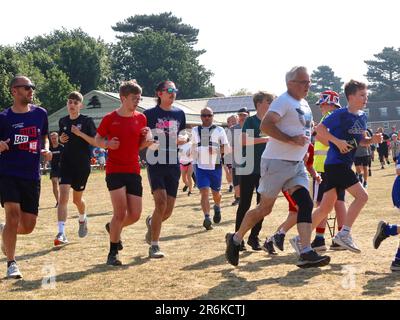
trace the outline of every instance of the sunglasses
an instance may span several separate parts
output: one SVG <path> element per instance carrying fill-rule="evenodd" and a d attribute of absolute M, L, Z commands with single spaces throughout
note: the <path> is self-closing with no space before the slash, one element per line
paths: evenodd
<path fill-rule="evenodd" d="M 164 89 L 161 91 L 165 91 L 170 94 L 174 93 L 178 93 L 179 90 L 174 88 L 166 88 L 168 89 Z"/>
<path fill-rule="evenodd" d="M 213 114 L 201 114 L 201 117 L 207 118 L 206 117 L 210 118 L 213 117 Z"/>
<path fill-rule="evenodd" d="M 37 88 L 36 87 L 35 85 L 17 85 L 12 88 L 23 88 L 27 91 L 29 91 L 31 88 L 33 91 Z"/>

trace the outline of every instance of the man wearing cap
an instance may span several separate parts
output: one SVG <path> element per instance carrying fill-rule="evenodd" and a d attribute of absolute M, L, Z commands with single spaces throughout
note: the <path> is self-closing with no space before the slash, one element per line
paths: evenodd
<path fill-rule="evenodd" d="M 326 141 L 321 141 L 319 136 L 317 134 L 314 146 L 314 168 L 322 178 L 320 185 L 316 180 L 313 181 L 314 201 L 316 202 L 317 208 L 319 206 L 326 188 L 327 182 L 324 167 L 325 162 L 329 148 L 329 143 Z M 320 97 L 316 104 L 319 106 L 322 114 L 321 122 L 335 110 L 341 108 L 339 100 L 339 95 L 336 91 L 326 90 L 320 94 Z M 324 236 L 327 220 L 327 218 L 320 223 L 316 229 L 316 235 L 311 245 L 314 250 L 321 251 L 325 251 L 326 249 Z M 345 194 L 344 190 L 340 190 L 335 206 L 336 217 L 338 222 L 338 230 L 340 231 L 343 224 L 346 211 L 344 200 L 345 200 Z M 337 251 L 343 248 L 333 242 L 330 248 Z"/>
<path fill-rule="evenodd" d="M 236 168 L 241 165 L 235 161 L 235 157 L 238 158 L 234 153 L 235 147 L 235 137 L 241 137 L 241 132 L 244 124 L 246 120 L 250 114 L 247 108 L 245 107 L 239 109 L 237 113 L 238 117 L 238 123 L 232 127 L 230 132 L 232 139 L 232 180 L 234 188 L 234 200 L 231 205 L 235 206 L 238 205 L 240 200 L 240 177 L 237 173 Z"/>

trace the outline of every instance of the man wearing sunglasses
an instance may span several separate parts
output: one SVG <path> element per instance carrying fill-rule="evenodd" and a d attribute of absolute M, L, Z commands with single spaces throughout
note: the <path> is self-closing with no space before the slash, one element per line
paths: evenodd
<path fill-rule="evenodd" d="M 15 259 L 15 254 L 17 235 L 30 234 L 35 227 L 38 213 L 40 190 L 40 155 L 42 154 L 47 162 L 51 160 L 51 152 L 49 151 L 47 110 L 32 104 L 35 87 L 29 78 L 22 76 L 17 76 L 10 82 L 10 91 L 13 97 L 13 105 L 9 108 L 0 113 L 0 191 L 1 203 L 5 210 L 6 224 L 0 224 L 0 233 L 2 237 L 1 250 L 7 258 L 7 278 L 23 278 Z M 44 148 L 41 147 L 44 140 Z"/>
<path fill-rule="evenodd" d="M 178 145 L 182 145 L 188 142 L 187 139 L 179 139 L 179 133 L 186 128 L 186 120 L 185 113 L 180 109 L 173 106 L 178 91 L 175 86 L 174 82 L 168 80 L 159 83 L 156 89 L 156 94 L 157 106 L 144 111 L 147 121 L 147 125 L 151 129 L 157 148 L 148 148 L 146 156 L 148 164 L 148 174 L 155 204 L 153 215 L 146 218 L 147 232 L 145 237 L 146 241 L 150 245 L 149 252 L 149 258 L 164 258 L 164 253 L 160 251 L 159 242 L 162 223 L 168 219 L 172 214 L 176 199 L 180 177 L 180 167 L 178 159 Z"/>
<path fill-rule="evenodd" d="M 192 147 L 197 183 L 199 189 L 201 194 L 201 205 L 204 215 L 203 227 L 207 230 L 212 230 L 212 223 L 210 217 L 209 188 L 211 188 L 214 204 L 214 215 L 213 220 L 217 225 L 221 220 L 221 209 L 220 207 L 221 197 L 222 169 L 221 160 L 226 149 L 229 145 L 227 136 L 223 128 L 219 126 L 213 125 L 213 111 L 209 108 L 205 108 L 201 110 L 201 117 L 202 125 L 192 128 Z"/>
<path fill-rule="evenodd" d="M 80 92 L 73 91 L 68 96 L 67 103 L 68 115 L 59 120 L 59 134 L 61 143 L 64 145 L 64 150 L 60 164 L 60 189 L 59 204 L 57 209 L 58 221 L 58 232 L 54 241 L 54 246 L 60 246 L 68 243 L 65 231 L 65 226 L 67 219 L 67 208 L 69 197 L 70 189 L 73 188 L 73 202 L 77 207 L 79 214 L 79 227 L 78 234 L 80 238 L 86 237 L 88 230 L 87 224 L 86 205 L 83 195 L 90 172 L 90 161 L 91 157 L 90 146 L 96 146 L 95 140 L 96 128 L 93 119 L 87 116 L 81 115 L 80 111 L 83 106 L 83 97 Z"/>

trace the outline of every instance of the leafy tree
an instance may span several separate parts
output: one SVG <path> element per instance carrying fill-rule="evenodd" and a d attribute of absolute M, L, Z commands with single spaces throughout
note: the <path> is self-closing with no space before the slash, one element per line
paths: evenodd
<path fill-rule="evenodd" d="M 149 96 L 154 95 L 154 90 L 156 86 L 160 81 L 168 79 L 174 81 L 179 89 L 179 98 L 195 98 L 208 96 L 212 96 L 216 90 L 210 82 L 212 73 L 203 66 L 199 64 L 198 57 L 201 53 L 192 49 L 188 43 L 168 32 L 161 31 L 157 32 L 146 30 L 141 34 L 131 38 L 123 38 L 113 47 L 113 63 L 112 67 L 115 73 L 114 79 L 136 79 L 143 88 L 143 94 Z"/>
<path fill-rule="evenodd" d="M 111 28 L 115 31 L 123 34 L 116 38 L 122 39 L 126 37 L 130 37 L 140 35 L 147 31 L 162 32 L 168 32 L 186 41 L 189 45 L 193 45 L 197 43 L 199 30 L 192 27 L 192 26 L 182 23 L 182 19 L 173 16 L 171 12 L 164 12 L 166 13 L 147 15 L 136 15 L 128 18 L 122 22 L 119 22 Z"/>
<path fill-rule="evenodd" d="M 17 48 L 21 54 L 34 54 L 34 65 L 38 67 L 44 75 L 45 73 L 56 66 L 68 76 L 70 82 L 84 94 L 95 89 L 101 89 L 106 90 L 110 88 L 109 78 L 111 74 L 109 53 L 110 54 L 109 46 L 99 39 L 97 40 L 91 37 L 80 29 L 70 30 L 63 29 L 54 31 L 49 35 L 44 35 L 26 39 L 23 43 L 19 44 Z"/>
<path fill-rule="evenodd" d="M 396 49 L 392 47 L 386 47 L 379 53 L 374 55 L 375 60 L 369 60 L 363 61 L 368 65 L 368 70 L 366 76 L 369 82 L 369 88 L 371 92 L 370 100 L 396 100 L 400 99 L 400 49 Z"/>
<path fill-rule="evenodd" d="M 333 90 L 339 93 L 342 91 L 342 87 L 344 83 L 343 83 L 339 77 L 336 77 L 332 69 L 328 66 L 324 65 L 318 67 L 312 72 L 311 77 L 313 84 L 310 89 L 314 93 L 319 93 L 325 90 Z"/>

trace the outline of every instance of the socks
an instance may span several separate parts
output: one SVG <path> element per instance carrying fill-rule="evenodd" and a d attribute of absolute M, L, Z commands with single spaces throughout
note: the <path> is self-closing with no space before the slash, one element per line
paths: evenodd
<path fill-rule="evenodd" d="M 210 220 L 210 214 L 209 213 L 205 213 L 204 216 L 206 220 Z"/>
<path fill-rule="evenodd" d="M 307 253 L 311 251 L 312 251 L 312 250 L 311 246 L 307 246 L 309 247 L 306 247 L 301 250 L 301 254 Z"/>
<path fill-rule="evenodd" d="M 116 253 L 118 253 L 118 249 L 119 243 L 114 243 L 110 242 L 110 253 L 118 254 Z"/>
<path fill-rule="evenodd" d="M 281 234 L 286 235 L 286 233 L 282 227 L 278 232 L 278 234 Z"/>
<path fill-rule="evenodd" d="M 385 228 L 385 234 L 388 236 L 394 236 L 398 234 L 397 229 L 397 225 L 392 225 L 388 224 Z"/>
<path fill-rule="evenodd" d="M 233 241 L 235 245 L 239 246 L 241 244 L 242 240 L 243 239 L 239 239 L 239 238 L 236 233 L 235 233 L 233 237 Z"/>
<path fill-rule="evenodd" d="M 151 245 L 152 247 L 155 246 L 159 246 L 159 242 L 157 241 L 151 241 Z"/>
<path fill-rule="evenodd" d="M 351 231 L 351 227 L 345 226 L 345 224 L 342 228 L 342 230 L 340 232 L 343 234 L 349 234 Z"/>
<path fill-rule="evenodd" d="M 83 215 L 79 214 L 79 222 L 84 222 L 85 221 L 87 217 L 86 213 L 82 214 Z"/>
<path fill-rule="evenodd" d="M 65 234 L 65 222 L 63 221 L 59 221 L 58 224 L 58 233 Z"/>
<path fill-rule="evenodd" d="M 320 238 L 324 239 L 325 229 L 326 228 L 316 228 L 316 238 Z"/>

